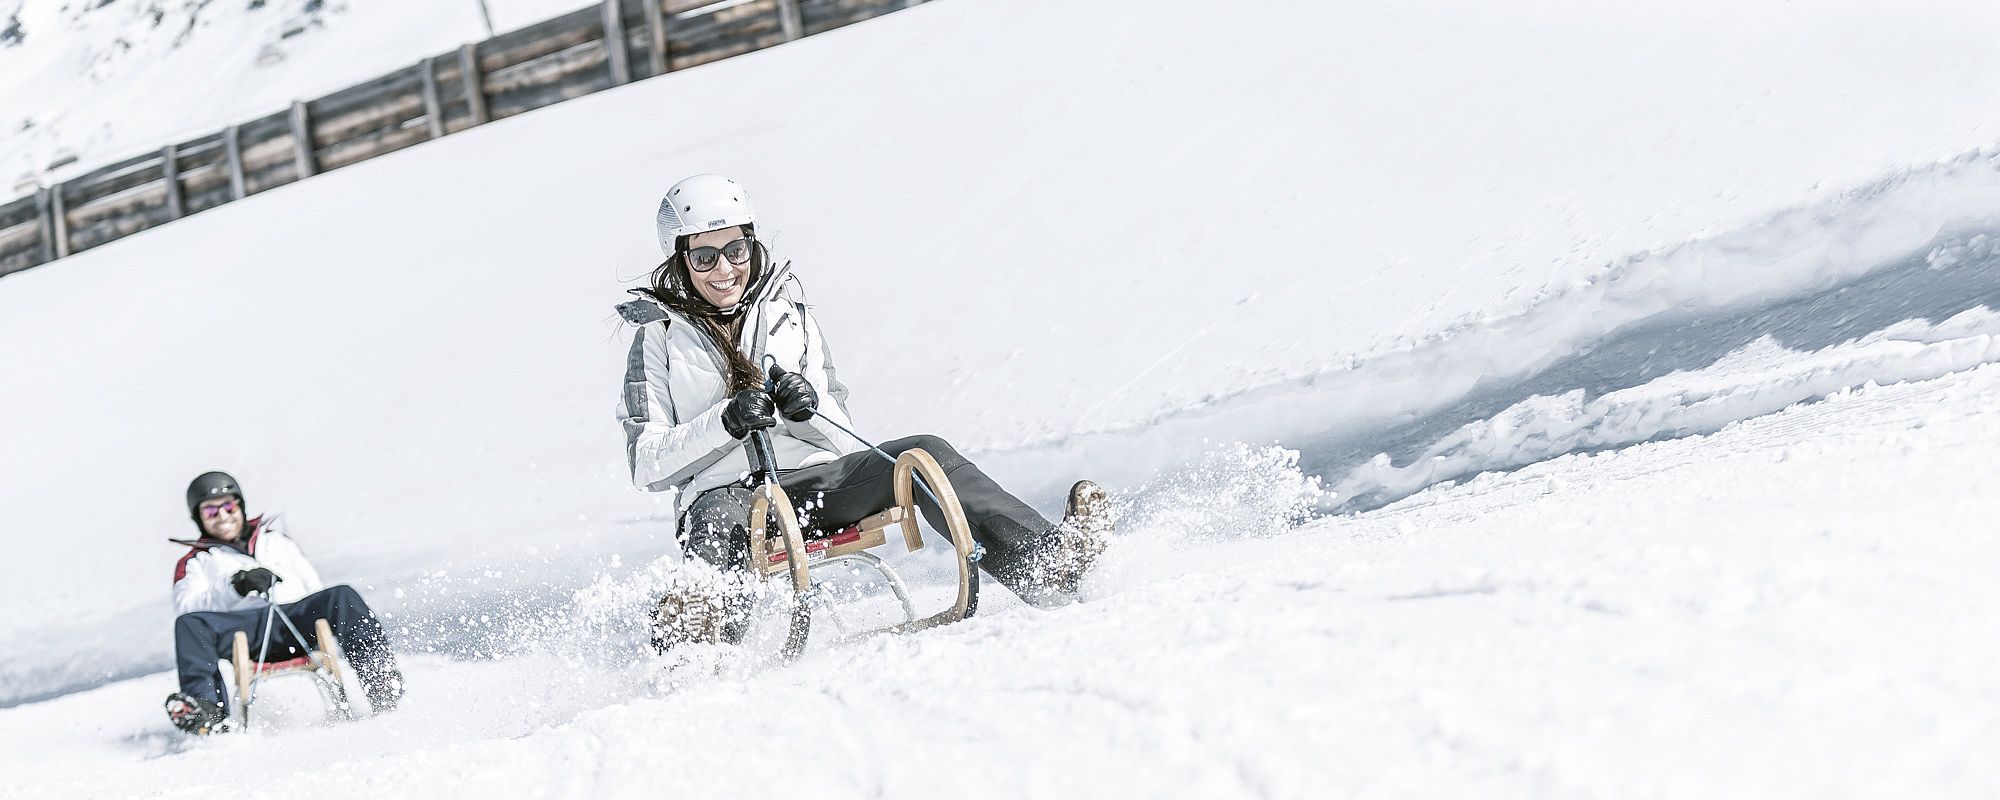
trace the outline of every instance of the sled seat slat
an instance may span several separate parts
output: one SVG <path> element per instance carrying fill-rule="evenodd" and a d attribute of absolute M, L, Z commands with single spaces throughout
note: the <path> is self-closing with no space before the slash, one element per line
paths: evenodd
<path fill-rule="evenodd" d="M 805 544 L 806 556 L 810 562 L 845 555 L 886 544 L 886 528 L 900 523 L 903 516 L 900 508 L 893 508 L 840 530 L 829 536 L 808 540 Z M 777 537 L 768 539 L 766 562 L 763 566 L 763 573 L 768 576 L 788 571 L 788 561 L 783 540 Z"/>
<path fill-rule="evenodd" d="M 903 509 L 899 507 L 892 507 L 884 511 L 866 518 L 857 523 L 851 528 L 866 533 L 881 531 L 901 523 L 904 516 Z"/>
<path fill-rule="evenodd" d="M 832 536 L 806 542 L 805 547 L 807 561 L 816 562 L 825 558 L 848 554 L 884 544 L 886 539 L 882 531 L 878 530 L 867 534 L 850 526 Z M 788 572 L 788 556 L 781 539 L 772 539 L 769 544 L 770 550 L 763 570 L 766 575 Z"/>
<path fill-rule="evenodd" d="M 261 665 L 253 664 L 253 668 L 259 670 L 266 675 L 278 672 L 285 672 L 299 670 L 310 670 L 314 668 L 310 658 L 304 656 L 288 660 L 275 662 L 261 662 Z"/>

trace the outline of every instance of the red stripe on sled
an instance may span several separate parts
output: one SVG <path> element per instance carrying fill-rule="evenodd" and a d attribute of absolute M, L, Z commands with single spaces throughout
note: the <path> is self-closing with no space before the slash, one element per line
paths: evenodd
<path fill-rule="evenodd" d="M 858 527 L 850 526 L 827 538 L 809 541 L 805 543 L 805 550 L 807 554 L 822 552 L 831 547 L 849 543 L 859 540 L 863 536 Z M 769 563 L 783 563 L 786 559 L 786 553 L 779 552 L 769 555 Z"/>

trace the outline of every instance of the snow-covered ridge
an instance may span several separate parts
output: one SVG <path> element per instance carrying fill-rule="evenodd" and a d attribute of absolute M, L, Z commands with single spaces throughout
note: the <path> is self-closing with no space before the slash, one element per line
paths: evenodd
<path fill-rule="evenodd" d="M 1758 391 L 1756 401 L 1706 404 L 1702 420 L 1612 431 L 1596 426 L 1536 442 L 1488 443 L 1483 455 L 1440 441 L 1414 465 L 1390 468 L 1391 457 L 1366 451 L 1422 428 L 1441 409 L 1514 391 L 1525 379 L 1633 329 L 1681 328 L 1837 289 L 1878 271 L 1906 268 L 1913 257 L 1938 270 L 1964 262 L 1972 281 L 1996 268 L 1987 232 L 2000 231 L 2000 145 L 1990 145 L 1770 215 L 1754 223 L 1620 259 L 1569 285 L 1552 287 L 1521 305 L 1467 317 L 1427 337 L 1386 344 L 1334 368 L 1228 394 L 1139 422 L 993 450 L 1034 461 L 1033 452 L 1089 448 L 1104 454 L 1153 450 L 1160 440 L 1278 441 L 1308 449 L 1307 468 L 1329 471 L 1337 492 L 1333 508 L 1366 494 L 1374 503 L 1412 493 L 1430 482 L 1528 463 L 1572 451 L 1641 441 L 1673 431 L 1706 430 L 1863 382 L 1927 378 L 2000 358 L 1981 347 L 1953 347 L 1892 360 L 1902 366 L 1869 370 L 1870 358 L 1783 391 Z M 1592 379 L 1561 405 L 1618 387 L 1614 379 Z M 1604 413 L 1631 398 L 1606 398 L 1592 403 Z M 1872 333 L 1878 339 L 1900 340 L 1899 328 Z M 1903 301 L 1892 291 L 1876 300 L 1887 305 Z"/>
<path fill-rule="evenodd" d="M 9 198 L 151 148 L 209 133 L 223 126 L 277 111 L 293 100 L 316 97 L 488 35 L 477 2 L 409 2 L 402 0 L 120 0 L 113 2 L 49 0 L 0 0 L 0 193 Z M 590 0 L 487 0 L 496 30 L 504 31 L 589 4 Z"/>
<path fill-rule="evenodd" d="M 1370 497 L 1372 502 L 1398 499 L 1443 481 L 1458 479 L 1485 471 L 1512 469 L 1573 452 L 1603 450 L 1647 441 L 1715 432 L 1733 423 L 1774 413 L 1795 404 L 1861 388 L 1937 378 L 2000 361 L 2000 316 L 1981 306 L 1932 325 L 1914 319 L 1839 345 L 1804 353 L 1764 337 L 1701 370 L 1674 373 L 1648 383 L 1590 398 L 1581 387 L 1556 396 L 1534 395 L 1490 418 L 1471 423 L 1436 441 L 1403 467 L 1384 453 L 1344 475 L 1331 489 L 1340 497 Z"/>

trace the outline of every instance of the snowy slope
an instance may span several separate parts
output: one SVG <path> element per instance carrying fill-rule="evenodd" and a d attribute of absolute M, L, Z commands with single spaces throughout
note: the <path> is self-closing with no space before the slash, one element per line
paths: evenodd
<path fill-rule="evenodd" d="M 2000 369 L 1988 367 L 1930 382 L 1862 389 L 1701 436 L 1552 461 L 1419 495 L 1385 510 L 1263 537 L 1237 528 L 1219 485 L 1206 489 L 1208 516 L 1135 519 L 1090 602 L 1049 613 L 1013 606 L 943 630 L 815 655 L 786 669 L 667 670 L 646 660 L 619 663 L 615 639 L 594 650 L 575 641 L 498 661 L 414 663 L 412 703 L 395 715 L 330 729 L 304 728 L 190 744 L 157 720 L 158 676 L 0 712 L 0 751 L 15 760 L 0 797 L 209 797 L 246 785 L 284 787 L 287 797 L 419 797 L 468 792 L 520 797 L 795 796 L 834 797 L 1467 797 L 1984 797 L 2000 779 L 1990 748 L 2000 737 L 2000 686 L 1988 624 L 2000 610 L 2000 550 L 1986 530 L 1999 508 L 1985 477 L 2000 444 Z M 795 756 L 745 762 L 746 752 L 775 746 Z"/>
<path fill-rule="evenodd" d="M 487 36 L 477 0 L 233 0 L 127 0 L 120 2 L 48 0 L 0 0 L 0 37 L 0 196 L 21 194 L 20 182 L 41 179 L 44 184 L 279 110 L 295 100 L 314 98 Z M 589 4 L 587 0 L 486 0 L 496 30 L 505 32 Z"/>
<path fill-rule="evenodd" d="M 910 794 L 960 780 L 1002 796 L 1137 780 L 1162 791 L 1297 796 L 1328 777 L 1354 793 L 1765 794 L 1787 787 L 1968 792 L 1994 777 L 1959 755 L 1993 730 L 1993 685 L 1973 668 L 1990 644 L 1945 658 L 1898 619 L 1980 619 L 1992 562 L 1954 532 L 1990 517 L 1971 466 L 1993 455 L 1987 397 L 2000 286 L 1991 235 L 2000 204 L 1999 10 L 1962 3 L 1629 5 L 1550 2 L 1509 9 L 1197 2 L 1166 16 L 1135 0 L 1077 3 L 950 0 L 677 76 L 588 97 L 271 192 L 1 282 L 0 502 L 18 564 L 67 564 L 81 536 L 96 544 L 89 586 L 62 569 L 17 571 L 0 588 L 6 614 L 0 628 L 1 737 L 21 742 L 56 719 L 93 721 L 48 743 L 0 751 L 54 795 L 215 790 L 165 772 L 310 743 L 329 753 L 316 778 L 404 795 L 471 780 L 620 795 L 684 780 L 699 795 L 736 789 L 721 762 L 662 777 L 644 755 L 795 736 L 778 705 L 804 708 L 835 750 L 912 742 L 928 757 L 830 766 L 793 778 L 829 795 Z M 865 434 L 944 433 L 1039 504 L 1078 473 L 1104 477 L 1131 503 L 1126 539 L 1086 606 L 1045 614 L 999 600 L 973 624 L 714 679 L 625 663 L 632 618 L 667 551 L 663 501 L 628 489 L 612 410 L 625 341 L 609 305 L 658 258 L 649 224 L 658 191 L 683 174 L 714 170 L 742 177 L 818 305 Z M 245 479 L 253 508 L 283 510 L 325 574 L 362 585 L 418 659 L 407 711 L 349 728 L 185 746 L 157 718 L 166 662 L 167 578 L 185 479 L 218 466 Z M 1833 727 L 1823 708 L 1887 681 L 1933 687 L 1900 706 L 1861 701 Z M 1936 404 L 1911 445 L 1877 446 L 1916 401 Z M 1788 577 L 1802 557 L 1846 590 L 1826 593 Z M 1810 538 L 1829 524 L 1888 571 Z M 1311 510 L 1361 512 L 1283 534 Z M 1880 770 L 1843 757 L 1871 747 L 1890 755 Z M 1826 616 L 1866 621 L 1823 632 L 1797 623 Z M 1652 661 L 1603 653 L 1611 635 Z"/>

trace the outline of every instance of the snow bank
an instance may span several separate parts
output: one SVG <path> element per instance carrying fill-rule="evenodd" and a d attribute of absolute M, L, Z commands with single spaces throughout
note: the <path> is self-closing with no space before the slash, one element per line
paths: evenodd
<path fill-rule="evenodd" d="M 1926 380 L 2000 361 L 2000 316 L 1982 306 L 1934 325 L 1911 320 L 1848 343 L 1805 354 L 1785 347 L 1766 337 L 1700 371 L 1674 373 L 1641 386 L 1587 399 L 1582 388 L 1557 396 L 1532 396 L 1488 420 L 1468 425 L 1436 442 L 1411 464 L 1396 467 L 1385 453 L 1344 476 L 1332 487 L 1339 497 L 1373 495 L 1381 499 L 1400 498 L 1438 482 L 1484 471 L 1510 469 L 1572 452 L 1606 449 L 1658 439 L 1712 433 L 1732 423 L 1773 413 L 1789 406 L 1858 387 Z"/>
<path fill-rule="evenodd" d="M 1912 258 L 1926 257 L 1939 269 L 1972 259 L 1988 270 L 1993 249 L 1986 231 L 2000 230 L 2000 145 L 1990 145 L 1829 198 L 1785 210 L 1746 226 L 1627 256 L 1567 285 L 1550 287 L 1517 308 L 1497 308 L 1461 319 L 1432 334 L 1350 357 L 1332 369 L 1211 399 L 1122 427 L 999 449 L 1001 458 L 1036 465 L 1065 458 L 1060 453 L 1086 451 L 1100 464 L 1138 466 L 1113 475 L 1119 479 L 1143 478 L 1145 469 L 1190 440 L 1295 441 L 1331 435 L 1358 441 L 1546 369 L 1619 333 L 1639 327 L 1699 326 L 1700 321 L 1837 289 L 1875 272 L 1902 267 Z M 1705 407 L 1717 426 L 1873 378 L 1931 377 L 1988 361 L 1976 347 L 1937 362 L 1921 355 L 1906 377 L 1895 369 L 1826 375 L 1774 406 L 1770 401 Z M 1397 487 L 1405 493 L 1479 463 L 1490 469 L 1515 466 L 1568 451 L 1547 442 L 1502 458 L 1433 460 L 1407 468 L 1390 468 L 1385 457 L 1364 468 L 1370 475 L 1393 469 L 1400 479 L 1376 483 L 1350 476 L 1336 486 L 1340 498 Z M 1602 445 L 1629 443 L 1676 430 L 1669 425 L 1633 439 L 1609 436 Z M 1904 298 L 1882 297 L 1881 305 L 1900 303 Z"/>

